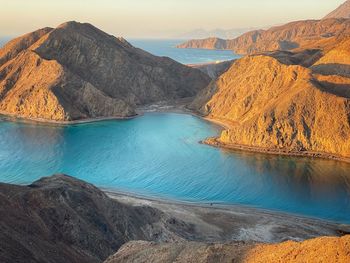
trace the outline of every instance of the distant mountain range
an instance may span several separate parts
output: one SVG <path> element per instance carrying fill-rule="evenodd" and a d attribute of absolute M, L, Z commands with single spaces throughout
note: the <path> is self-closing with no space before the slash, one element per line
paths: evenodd
<path fill-rule="evenodd" d="M 179 48 L 192 48 L 215 49 L 223 49 L 232 50 L 238 54 L 252 54 L 262 52 L 278 50 L 293 50 L 303 48 L 318 48 L 327 46 L 330 43 L 340 38 L 350 35 L 350 19 L 346 19 L 330 18 L 332 19 L 316 20 L 311 20 L 292 22 L 282 26 L 273 27 L 267 30 L 257 30 L 248 32 L 237 38 L 225 40 L 218 38 L 211 38 L 191 40 L 177 46 Z"/>
<path fill-rule="evenodd" d="M 213 37 L 202 39 L 194 39 L 181 44 L 176 47 L 180 48 L 192 48 L 215 49 L 225 49 L 232 50 L 238 54 L 250 54 L 269 51 L 280 50 L 294 50 L 300 48 L 317 48 L 326 46 L 330 42 L 350 34 L 350 19 L 345 19 L 350 16 L 350 0 L 348 0 L 334 11 L 321 20 L 308 20 L 292 22 L 284 25 L 273 27 L 267 30 L 255 30 L 245 33 L 238 37 L 230 39 L 222 39 L 218 37 Z"/>
<path fill-rule="evenodd" d="M 237 37 L 247 32 L 254 30 L 260 29 L 264 29 L 265 28 L 260 28 L 251 27 L 247 28 L 243 28 L 223 29 L 216 29 L 212 30 L 198 29 L 174 36 L 177 38 L 184 39 L 190 39 L 197 38 L 195 39 L 214 37 L 225 39 L 228 39 Z"/>

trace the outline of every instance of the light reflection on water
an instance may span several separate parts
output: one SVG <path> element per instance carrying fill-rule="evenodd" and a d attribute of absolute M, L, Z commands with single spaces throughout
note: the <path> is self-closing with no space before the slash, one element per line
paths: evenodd
<path fill-rule="evenodd" d="M 0 126 L 0 181 L 11 183 L 26 184 L 45 176 L 61 172 L 80 178 L 101 187 L 122 191 L 173 199 L 200 202 L 216 202 L 226 204 L 243 204 L 268 209 L 273 209 L 337 221 L 350 223 L 349 191 L 350 187 L 350 164 L 327 160 L 276 156 L 235 151 L 221 150 L 197 143 L 202 139 L 217 134 L 220 128 L 190 115 L 167 113 L 152 113 L 135 119 L 122 121 L 106 121 L 80 125 L 60 126 L 1 121 Z"/>

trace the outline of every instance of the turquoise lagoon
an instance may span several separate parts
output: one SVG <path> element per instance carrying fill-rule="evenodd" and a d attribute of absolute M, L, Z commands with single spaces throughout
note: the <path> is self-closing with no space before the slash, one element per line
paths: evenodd
<path fill-rule="evenodd" d="M 64 173 L 84 180 L 106 189 L 160 198 L 201 203 L 237 204 L 280 211 L 346 223 L 350 223 L 350 164 L 328 160 L 267 155 L 217 149 L 197 142 L 209 136 L 217 135 L 220 131 L 219 127 L 191 115 L 171 113 L 149 113 L 134 119 L 126 120 L 104 121 L 85 124 L 60 126 L 0 120 L 0 182 L 19 184 L 28 184 L 42 177 L 58 173 Z"/>

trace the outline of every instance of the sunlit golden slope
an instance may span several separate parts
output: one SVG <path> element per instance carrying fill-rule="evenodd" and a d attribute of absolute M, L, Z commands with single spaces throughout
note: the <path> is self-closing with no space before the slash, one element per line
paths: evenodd
<path fill-rule="evenodd" d="M 273 54 L 277 59 L 267 55 L 247 56 L 235 62 L 228 71 L 199 94 L 191 106 L 211 119 L 222 122 L 228 126 L 216 140 L 208 140 L 209 143 L 235 147 L 239 146 L 282 153 L 311 153 L 319 152 L 337 156 L 350 157 L 350 80 L 343 76 L 348 74 L 348 70 L 340 71 L 336 67 L 344 64 L 348 68 L 348 59 L 342 57 L 347 52 L 348 40 L 337 45 L 316 62 L 310 69 L 299 65 L 291 65 L 290 60 L 280 57 Z M 321 71 L 318 65 L 329 65 Z"/>

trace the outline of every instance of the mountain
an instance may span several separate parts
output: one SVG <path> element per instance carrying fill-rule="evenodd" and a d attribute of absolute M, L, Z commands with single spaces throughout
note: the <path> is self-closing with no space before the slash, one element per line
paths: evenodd
<path fill-rule="evenodd" d="M 74 22 L 67 22 L 54 29 L 46 28 L 33 32 L 13 40 L 0 49 L 0 113 L 27 118 L 61 121 L 67 121 L 103 117 L 126 117 L 135 115 L 135 110 L 137 106 L 165 100 L 172 100 L 193 96 L 210 82 L 210 78 L 198 70 L 185 66 L 165 57 L 156 57 L 142 50 L 135 48 L 122 38 L 117 38 L 107 34 L 91 25 Z"/>
<path fill-rule="evenodd" d="M 165 216 L 163 212 L 148 206 L 137 206 L 124 204 L 110 198 L 103 192 L 92 185 L 65 175 L 56 175 L 41 179 L 28 186 L 19 186 L 0 183 L 0 213 L 1 217 L 0 230 L 0 261 L 4 263 L 17 262 L 43 262 L 47 263 L 54 262 L 101 262 L 114 252 L 123 244 L 131 240 L 137 240 L 168 241 L 182 239 L 174 230 L 175 226 L 180 235 L 190 228 L 187 224 Z"/>
<path fill-rule="evenodd" d="M 345 2 L 336 9 L 330 13 L 326 16 L 325 15 L 324 19 L 335 18 L 350 18 L 350 0 L 348 0 Z"/>
<path fill-rule="evenodd" d="M 210 39 L 194 40 L 186 42 L 177 46 L 179 48 L 196 48 L 219 49 L 227 49 L 232 50 L 238 54 L 251 54 L 279 50 L 283 50 L 285 51 L 303 49 L 322 48 L 328 45 L 328 43 L 350 35 L 350 19 L 327 19 L 325 20 L 311 20 L 292 22 L 281 26 L 273 27 L 267 30 L 257 30 L 246 33 L 241 36 L 234 39 L 230 39 L 226 40 L 209 38 Z"/>
<path fill-rule="evenodd" d="M 211 119 L 225 124 L 227 128 L 221 134 L 219 138 L 208 139 L 207 143 L 218 146 L 284 154 L 308 155 L 350 159 L 350 62 L 348 58 L 350 37 L 337 43 L 324 54 L 318 50 L 300 51 L 300 53 L 286 52 L 275 52 L 263 55 L 253 55 L 244 57 L 234 62 L 230 68 L 198 95 L 190 107 Z"/>
<path fill-rule="evenodd" d="M 247 32 L 254 30 L 256 30 L 256 28 L 240 28 L 226 29 L 222 29 L 218 28 L 213 30 L 197 29 L 181 34 L 175 36 L 175 38 L 188 39 L 199 39 L 213 37 L 221 38 L 225 39 L 234 38 L 239 36 Z"/>
<path fill-rule="evenodd" d="M 174 262 L 183 263 L 191 262 L 204 263 L 211 263 L 220 262 L 224 263 L 235 262 L 254 263 L 281 262 L 287 263 L 308 262 L 349 262 L 350 258 L 350 249 L 348 245 L 350 241 L 350 236 L 345 236 L 340 238 L 333 237 L 329 238 L 318 238 L 301 242 L 289 241 L 277 244 L 254 244 L 237 242 L 224 244 L 209 244 L 192 242 L 164 243 L 159 244 L 151 242 L 137 241 L 130 242 L 125 245 L 114 255 L 108 258 L 104 263 L 121 263 L 142 262 L 155 262 L 170 263 Z"/>

